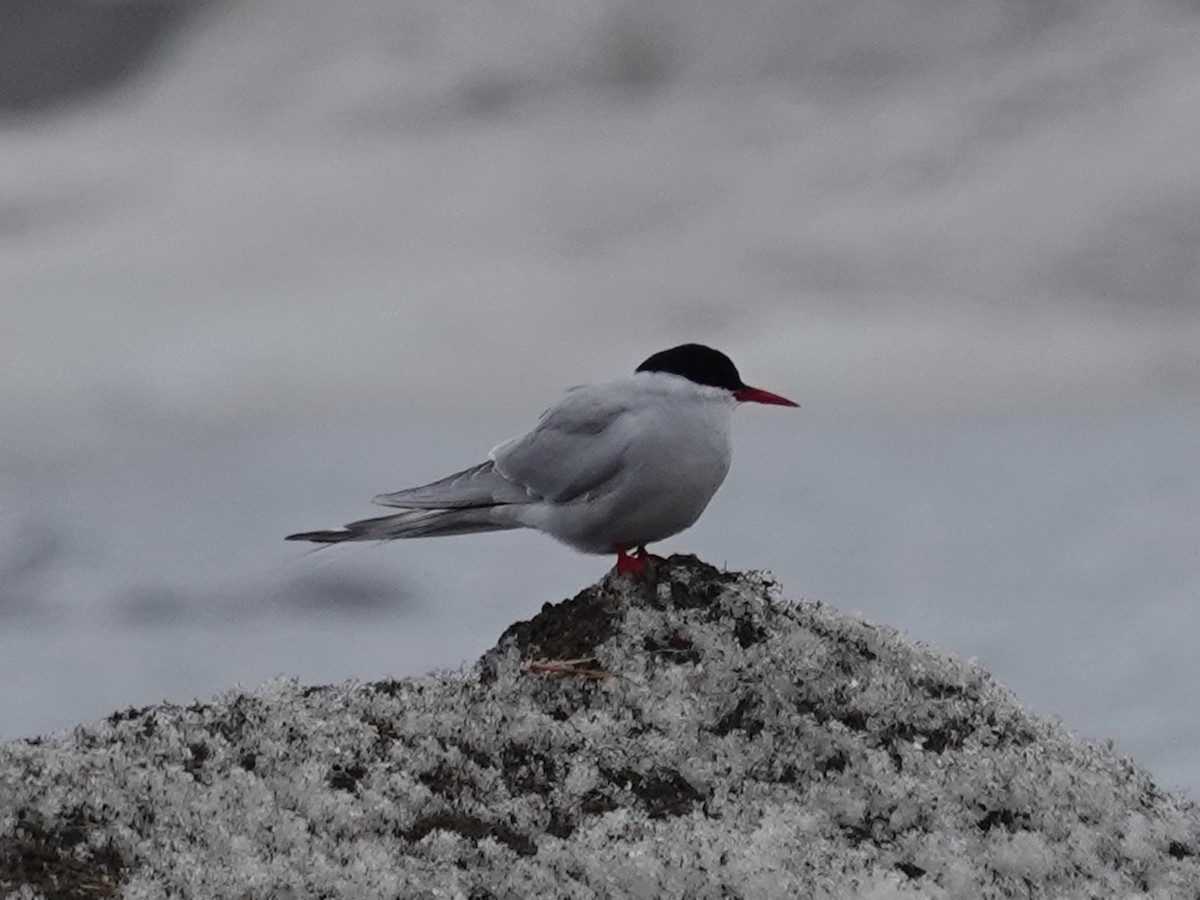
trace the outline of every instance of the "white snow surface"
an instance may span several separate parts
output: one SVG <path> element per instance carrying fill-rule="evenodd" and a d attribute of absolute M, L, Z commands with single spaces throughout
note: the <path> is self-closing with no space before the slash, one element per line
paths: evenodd
<path fill-rule="evenodd" d="M 52 872 L 60 892 L 80 883 L 127 898 L 327 897 L 814 898 L 1179 898 L 1200 890 L 1200 812 L 1182 795 L 1161 791 L 1139 767 L 1107 746 L 1086 743 L 1025 708 L 987 673 L 824 605 L 790 602 L 762 575 L 721 573 L 692 558 L 672 557 L 648 583 L 613 577 L 511 629 L 473 669 L 402 680 L 309 687 L 285 679 L 194 704 L 133 709 L 58 735 L 0 745 L 0 889 L 25 900 L 43 897 Z M 530 674 L 527 662 L 544 655 L 589 657 L 605 678 Z M 45 871 L 13 864 L 23 854 L 45 861 Z"/>

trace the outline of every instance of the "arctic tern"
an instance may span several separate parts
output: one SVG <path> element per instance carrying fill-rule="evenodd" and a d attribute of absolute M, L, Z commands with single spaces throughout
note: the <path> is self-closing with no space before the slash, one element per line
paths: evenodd
<path fill-rule="evenodd" d="M 377 496 L 374 503 L 403 510 L 395 514 L 352 522 L 339 529 L 292 534 L 286 539 L 322 543 L 454 535 L 527 527 L 537 529 L 585 553 L 617 555 L 617 572 L 640 574 L 648 557 L 646 545 L 670 537 L 695 523 L 725 478 L 731 462 L 730 413 L 740 401 L 798 407 L 784 397 L 744 384 L 732 360 L 717 350 L 693 342 L 656 353 L 642 363 L 633 375 L 570 389 L 558 403 L 547 410 L 529 433 L 495 446 L 485 462 L 431 483 Z"/>

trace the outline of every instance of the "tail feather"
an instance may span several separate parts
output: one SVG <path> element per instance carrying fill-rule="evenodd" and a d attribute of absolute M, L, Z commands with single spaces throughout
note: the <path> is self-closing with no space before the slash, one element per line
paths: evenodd
<path fill-rule="evenodd" d="M 284 539 L 291 541 L 305 541 L 328 544 L 349 541 L 384 540 L 477 533 L 517 528 L 522 526 L 502 514 L 503 506 L 495 507 L 458 509 L 412 510 L 392 515 L 351 522 L 342 528 L 293 534 Z"/>

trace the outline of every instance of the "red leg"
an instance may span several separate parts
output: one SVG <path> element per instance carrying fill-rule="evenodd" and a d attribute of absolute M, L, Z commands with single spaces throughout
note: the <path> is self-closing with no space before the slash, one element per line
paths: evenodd
<path fill-rule="evenodd" d="M 618 574 L 640 575 L 644 569 L 644 562 L 642 558 L 637 555 L 628 555 L 626 547 L 617 547 L 617 561 L 615 569 Z"/>

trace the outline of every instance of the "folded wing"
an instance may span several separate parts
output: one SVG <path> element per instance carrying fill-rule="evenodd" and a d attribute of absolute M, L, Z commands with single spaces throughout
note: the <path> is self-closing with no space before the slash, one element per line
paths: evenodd
<path fill-rule="evenodd" d="M 571 389 L 561 402 L 545 412 L 532 432 L 498 445 L 485 462 L 429 484 L 376 496 L 375 504 L 404 509 L 465 509 L 541 502 L 566 503 L 586 495 L 602 494 L 623 471 L 625 452 L 629 447 L 628 406 L 588 387 Z"/>
<path fill-rule="evenodd" d="M 509 480 L 497 471 L 494 462 L 489 460 L 478 465 L 425 485 L 376 496 L 373 501 L 378 505 L 407 509 L 462 509 L 537 502 L 540 498 L 521 485 Z"/>
<path fill-rule="evenodd" d="M 541 498 L 556 503 L 567 503 L 585 496 L 604 494 L 624 471 L 631 435 L 629 406 L 610 393 L 588 386 L 572 389 L 558 404 L 546 411 L 533 431 L 497 446 L 490 454 L 497 472 Z"/>

